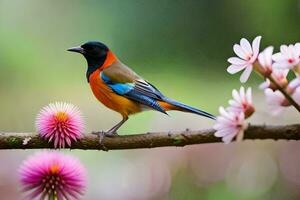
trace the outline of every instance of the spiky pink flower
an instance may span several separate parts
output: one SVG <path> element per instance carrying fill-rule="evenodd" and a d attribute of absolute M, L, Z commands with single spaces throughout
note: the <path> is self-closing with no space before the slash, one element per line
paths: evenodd
<path fill-rule="evenodd" d="M 299 52 L 297 52 L 297 48 L 299 48 L 297 45 L 297 43 L 295 46 L 291 44 L 289 46 L 285 45 L 281 45 L 280 48 L 280 52 L 276 53 L 272 56 L 272 58 L 274 61 L 274 62 L 273 66 L 277 68 L 286 69 L 291 69 L 297 65 L 297 63 L 298 65 L 300 60 L 299 56 Z"/>
<path fill-rule="evenodd" d="M 244 131 L 247 127 L 247 123 L 245 121 L 245 116 L 243 112 L 234 112 L 227 110 L 226 110 L 222 107 L 220 107 L 219 110 L 220 114 L 221 115 L 217 117 L 216 124 L 212 127 L 217 131 L 213 134 L 217 137 L 222 137 L 222 141 L 227 144 L 231 142 L 235 136 L 237 141 L 241 141 L 243 137 Z"/>
<path fill-rule="evenodd" d="M 250 117 L 253 113 L 255 110 L 255 109 L 252 102 L 252 92 L 251 88 L 248 88 L 246 91 L 244 87 L 241 87 L 238 93 L 237 89 L 236 91 L 235 88 L 232 92 L 232 95 L 233 99 L 229 100 L 229 105 L 231 106 L 227 109 L 230 111 L 237 112 L 237 113 L 242 112 L 244 113 L 245 117 L 246 118 Z"/>
<path fill-rule="evenodd" d="M 51 151 L 43 151 L 35 154 L 24 161 L 19 170 L 20 179 L 20 183 L 22 184 L 23 191 L 27 193 L 27 199 L 35 199 L 48 200 L 55 199 L 59 200 L 72 199 L 79 199 L 83 195 L 86 185 L 86 173 L 84 168 L 77 158 L 62 154 L 62 153 Z"/>
<path fill-rule="evenodd" d="M 36 126 L 37 130 L 42 138 L 46 139 L 50 142 L 54 141 L 54 148 L 64 148 L 66 143 L 69 146 L 71 146 L 72 141 L 76 141 L 81 138 L 82 138 L 83 134 L 82 133 L 84 128 L 84 124 L 81 113 L 77 107 L 71 104 L 56 102 L 57 103 L 52 103 L 47 106 L 43 107 L 37 117 L 36 122 Z"/>
<path fill-rule="evenodd" d="M 247 39 L 243 38 L 240 40 L 240 44 L 236 44 L 232 47 L 234 51 L 238 57 L 232 57 L 228 59 L 228 62 L 232 64 L 227 68 L 227 70 L 230 74 L 234 74 L 240 71 L 244 70 L 240 78 L 241 83 L 242 82 L 246 82 L 248 79 L 251 73 L 253 68 L 253 64 L 257 59 L 259 52 L 259 48 L 260 44 L 261 36 L 257 36 L 253 41 L 251 47 L 251 45 Z"/>

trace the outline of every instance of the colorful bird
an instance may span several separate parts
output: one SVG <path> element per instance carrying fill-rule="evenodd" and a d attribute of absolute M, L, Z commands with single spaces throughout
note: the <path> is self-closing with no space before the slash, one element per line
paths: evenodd
<path fill-rule="evenodd" d="M 167 114 L 165 111 L 174 110 L 192 113 L 207 117 L 215 120 L 215 116 L 204 111 L 194 108 L 171 99 L 165 96 L 154 86 L 137 74 L 127 66 L 121 62 L 111 50 L 103 43 L 95 41 L 90 41 L 78 47 L 69 48 L 68 51 L 80 53 L 86 58 L 88 66 L 86 74 L 86 77 L 96 98 L 106 106 L 111 109 L 121 114 L 124 119 L 107 131 L 102 133 L 106 136 L 112 136 L 117 135 L 116 131 L 128 120 L 129 115 L 141 112 L 147 110 L 155 110 Z"/>

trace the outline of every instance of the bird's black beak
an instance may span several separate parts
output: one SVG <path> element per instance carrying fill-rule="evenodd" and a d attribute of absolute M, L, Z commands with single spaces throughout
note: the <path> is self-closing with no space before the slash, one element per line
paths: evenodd
<path fill-rule="evenodd" d="M 66 50 L 68 51 L 75 52 L 83 54 L 85 52 L 83 48 L 81 47 L 73 47 Z"/>

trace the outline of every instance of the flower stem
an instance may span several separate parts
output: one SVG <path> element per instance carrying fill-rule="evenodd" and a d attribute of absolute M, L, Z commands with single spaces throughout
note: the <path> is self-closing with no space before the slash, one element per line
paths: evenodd
<path fill-rule="evenodd" d="M 290 103 L 292 105 L 296 108 L 299 113 L 300 111 L 300 107 L 298 103 L 287 93 L 285 89 L 280 86 L 274 78 L 270 75 L 266 77 L 276 86 L 276 87 L 285 97 Z"/>
<path fill-rule="evenodd" d="M 270 80 L 279 91 L 283 94 L 290 104 L 294 106 L 297 110 L 299 113 L 300 111 L 300 105 L 292 98 L 290 94 L 288 94 L 284 87 L 283 87 L 273 78 L 271 73 L 266 73 L 264 68 L 262 67 L 258 61 L 256 61 L 253 65 L 255 72 L 263 78 L 266 79 L 266 78 Z"/>

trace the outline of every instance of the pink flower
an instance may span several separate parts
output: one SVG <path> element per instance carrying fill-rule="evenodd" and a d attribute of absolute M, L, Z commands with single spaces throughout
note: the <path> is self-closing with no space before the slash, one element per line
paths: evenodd
<path fill-rule="evenodd" d="M 295 92 L 293 91 L 300 86 L 300 77 L 297 77 L 295 78 L 289 83 L 288 88 L 289 92 L 291 93 Z"/>
<path fill-rule="evenodd" d="M 253 41 L 251 46 L 249 42 L 249 41 L 244 38 L 241 39 L 239 45 L 237 44 L 234 45 L 233 48 L 234 51 L 238 57 L 232 57 L 228 59 L 228 62 L 232 64 L 227 68 L 227 70 L 230 74 L 234 74 L 240 71 L 244 70 L 240 78 L 241 83 L 242 82 L 246 82 L 248 79 L 251 73 L 253 68 L 253 64 L 256 60 L 258 56 L 259 52 L 259 48 L 260 44 L 261 36 L 257 36 Z"/>
<path fill-rule="evenodd" d="M 292 45 L 286 46 L 288 45 L 281 45 L 280 48 L 280 52 L 273 55 L 272 58 L 274 61 L 274 62 L 273 66 L 277 68 L 286 69 L 291 69 L 298 64 L 299 64 L 300 59 L 299 56 L 299 52 L 297 52 L 297 48 L 299 48 L 297 44 L 295 46 L 291 44 Z"/>
<path fill-rule="evenodd" d="M 213 134 L 217 137 L 222 137 L 222 141 L 227 144 L 231 142 L 235 136 L 237 141 L 241 141 L 243 137 L 244 131 L 247 127 L 247 125 L 245 122 L 245 117 L 243 112 L 234 112 L 227 110 L 226 110 L 222 107 L 220 107 L 219 110 L 220 114 L 221 115 L 217 117 L 216 123 L 213 128 L 217 131 Z"/>
<path fill-rule="evenodd" d="M 295 103 L 300 104 L 300 87 L 297 87 L 294 92 L 293 91 L 292 98 L 297 102 Z"/>
<path fill-rule="evenodd" d="M 281 87 L 286 87 L 288 83 L 287 76 L 289 72 L 289 69 L 280 69 L 274 68 L 271 75 Z M 266 79 L 266 81 L 262 83 L 259 87 L 261 89 L 271 88 L 271 89 L 275 90 L 277 89 L 276 86 L 271 83 L 269 79 Z"/>
<path fill-rule="evenodd" d="M 275 90 L 271 88 L 267 88 L 266 90 L 265 88 L 265 94 L 267 103 L 273 115 L 277 115 L 281 113 L 285 106 L 286 107 L 287 107 L 291 105 L 287 99 L 285 97 L 279 90 Z M 286 90 L 289 95 L 299 104 L 300 104 L 300 77 L 297 77 L 294 79 L 287 85 Z"/>
<path fill-rule="evenodd" d="M 284 108 L 290 105 L 289 103 L 281 92 L 277 90 L 275 91 L 269 88 L 268 87 L 265 91 L 266 101 L 269 107 L 269 109 L 271 112 L 271 114 L 276 115 L 280 114 Z"/>
<path fill-rule="evenodd" d="M 251 116 L 255 110 L 255 109 L 252 102 L 252 92 L 251 88 L 249 88 L 245 91 L 244 87 L 241 87 L 239 93 L 238 91 L 234 89 L 232 92 L 232 95 L 233 99 L 229 100 L 229 105 L 231 106 L 227 109 L 230 111 L 239 113 L 242 112 L 245 114 L 245 118 L 247 118 Z"/>
<path fill-rule="evenodd" d="M 300 77 L 297 77 L 293 79 L 288 85 L 287 90 L 289 94 L 291 94 L 293 99 L 299 104 L 300 104 Z"/>
<path fill-rule="evenodd" d="M 260 64 L 260 65 L 262 68 L 263 74 L 268 75 L 272 73 L 272 59 L 273 49 L 275 49 L 271 46 L 268 47 L 258 55 L 258 60 Z"/>
<path fill-rule="evenodd" d="M 295 46 L 296 55 L 298 55 L 298 59 L 300 59 L 300 43 L 297 43 L 293 46 Z"/>
<path fill-rule="evenodd" d="M 54 148 L 64 148 L 66 143 L 70 147 L 72 141 L 76 141 L 81 138 L 82 138 L 83 134 L 82 133 L 84 128 L 84 124 L 81 113 L 77 107 L 71 104 L 63 103 L 56 102 L 56 103 L 45 106 L 40 112 L 37 117 L 36 122 L 36 126 L 37 130 L 42 138 L 47 139 L 49 142 L 54 141 Z"/>
<path fill-rule="evenodd" d="M 63 200 L 68 199 L 79 199 L 80 196 L 83 195 L 86 185 L 86 173 L 84 168 L 78 160 L 72 156 L 68 156 L 58 152 L 43 151 L 35 154 L 24 161 L 20 168 L 19 172 L 20 176 L 20 181 L 23 187 L 24 192 L 27 192 L 27 199 L 32 199 L 37 198 L 42 200 L 51 199 Z"/>

